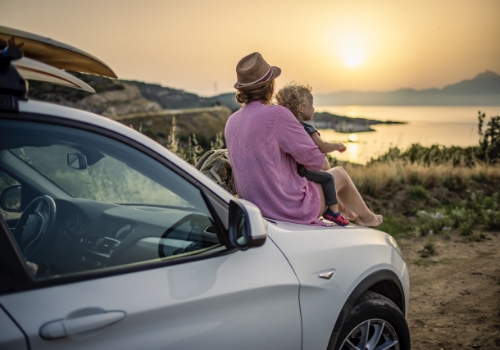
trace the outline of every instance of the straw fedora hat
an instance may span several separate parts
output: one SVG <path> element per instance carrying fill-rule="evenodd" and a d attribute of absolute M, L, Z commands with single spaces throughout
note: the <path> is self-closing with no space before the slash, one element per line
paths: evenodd
<path fill-rule="evenodd" d="M 237 81 L 234 87 L 235 89 L 245 91 L 254 89 L 262 86 L 281 75 L 281 69 L 277 67 L 269 65 L 264 59 L 260 53 L 255 52 L 242 58 L 238 63 L 236 67 Z"/>

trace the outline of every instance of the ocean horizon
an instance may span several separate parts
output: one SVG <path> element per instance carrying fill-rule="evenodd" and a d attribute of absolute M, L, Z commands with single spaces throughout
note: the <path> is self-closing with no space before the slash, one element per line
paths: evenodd
<path fill-rule="evenodd" d="M 333 142 L 343 142 L 347 148 L 345 153 L 334 152 L 329 154 L 339 160 L 362 164 L 366 164 L 370 159 L 375 158 L 383 154 L 392 147 L 397 147 L 404 150 L 416 143 L 426 146 L 434 145 L 467 147 L 477 145 L 479 140 L 478 129 L 478 111 L 486 114 L 485 126 L 491 117 L 500 115 L 500 106 L 487 106 L 483 107 L 477 106 L 315 106 L 316 112 L 325 112 L 355 118 L 364 118 L 385 121 L 396 121 L 403 122 L 407 124 L 383 124 L 371 126 L 375 131 L 371 132 L 345 133 L 339 133 L 332 129 L 320 129 L 319 131 L 324 141 Z"/>

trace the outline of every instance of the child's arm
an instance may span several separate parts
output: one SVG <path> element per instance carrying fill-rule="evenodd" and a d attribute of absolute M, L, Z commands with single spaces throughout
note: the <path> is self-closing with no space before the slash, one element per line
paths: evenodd
<path fill-rule="evenodd" d="M 338 151 L 341 153 L 345 151 L 346 149 L 345 145 L 341 143 L 329 143 L 322 140 L 318 132 L 314 132 L 310 134 L 310 135 L 316 144 L 323 153 L 329 153 L 334 151 Z"/>

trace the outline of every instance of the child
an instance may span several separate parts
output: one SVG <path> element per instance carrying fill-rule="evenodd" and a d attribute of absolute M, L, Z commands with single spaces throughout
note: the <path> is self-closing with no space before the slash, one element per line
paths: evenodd
<path fill-rule="evenodd" d="M 316 144 L 323 153 L 329 153 L 335 151 L 344 152 L 347 148 L 341 143 L 329 143 L 322 140 L 319 133 L 314 126 L 310 125 L 305 121 L 312 121 L 314 112 L 313 101 L 313 97 L 311 93 L 311 87 L 291 83 L 282 88 L 277 94 L 276 97 L 278 104 L 288 108 L 300 122 Z M 323 218 L 345 227 L 350 222 L 339 212 L 335 185 L 333 175 L 328 172 L 324 171 L 306 169 L 303 165 L 297 163 L 297 168 L 299 175 L 322 186 L 328 208 L 323 215 Z"/>

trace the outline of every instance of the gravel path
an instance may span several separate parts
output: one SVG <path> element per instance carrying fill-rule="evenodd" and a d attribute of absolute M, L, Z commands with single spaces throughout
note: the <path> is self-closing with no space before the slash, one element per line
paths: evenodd
<path fill-rule="evenodd" d="M 409 239 L 399 239 L 404 257 L 409 266 L 411 289 L 408 319 L 412 340 L 412 350 L 435 349 L 500 349 L 500 233 L 483 233 L 486 237 L 482 242 L 467 242 L 463 236 L 451 233 L 447 239 L 440 235 L 431 238 L 436 253 L 425 258 L 421 257 L 424 247 L 428 242 L 429 238 Z"/>

